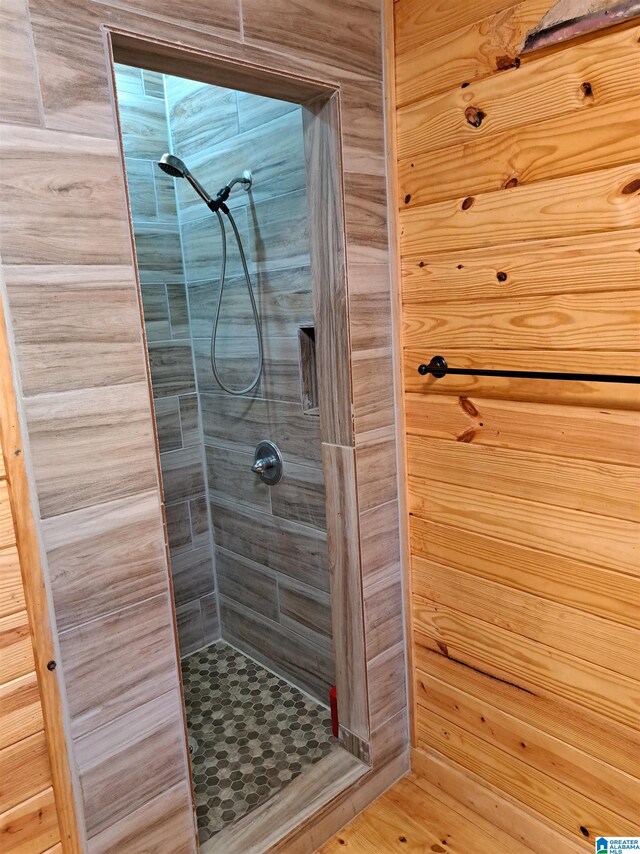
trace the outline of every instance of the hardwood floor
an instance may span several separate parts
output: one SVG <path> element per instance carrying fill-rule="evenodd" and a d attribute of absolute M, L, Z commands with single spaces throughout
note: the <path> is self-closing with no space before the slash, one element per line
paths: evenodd
<path fill-rule="evenodd" d="M 501 852 L 512 854 L 532 854 L 533 850 L 517 839 L 504 832 L 415 773 L 411 773 L 397 783 L 348 825 L 331 841 L 319 850 L 318 854 L 407 854 L 494 854 Z"/>

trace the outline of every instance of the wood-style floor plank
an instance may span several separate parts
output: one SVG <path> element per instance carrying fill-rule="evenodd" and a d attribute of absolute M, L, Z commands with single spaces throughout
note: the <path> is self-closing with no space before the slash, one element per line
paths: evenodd
<path fill-rule="evenodd" d="M 424 792 L 419 786 L 416 775 L 411 774 L 401 780 L 322 848 L 318 854 L 392 854 L 472 854 L 493 854 L 497 851 L 507 851 L 511 854 L 530 854 L 531 849 L 498 828 L 490 826 L 486 821 L 461 804 L 456 804 L 454 808 L 443 800 Z"/>

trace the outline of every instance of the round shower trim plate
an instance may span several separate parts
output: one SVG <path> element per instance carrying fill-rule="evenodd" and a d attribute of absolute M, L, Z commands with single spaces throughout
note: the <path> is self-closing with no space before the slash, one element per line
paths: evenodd
<path fill-rule="evenodd" d="M 254 465 L 263 462 L 267 462 L 268 466 L 256 472 L 262 481 L 264 483 L 271 487 L 280 482 L 284 475 L 284 464 L 281 452 L 275 443 L 270 440 L 261 440 L 256 447 Z M 252 471 L 257 471 L 253 466 Z"/>
<path fill-rule="evenodd" d="M 251 170 L 244 170 L 242 174 L 243 179 L 249 183 L 243 183 L 243 188 L 245 192 L 249 192 L 251 190 L 253 181 L 252 174 Z"/>

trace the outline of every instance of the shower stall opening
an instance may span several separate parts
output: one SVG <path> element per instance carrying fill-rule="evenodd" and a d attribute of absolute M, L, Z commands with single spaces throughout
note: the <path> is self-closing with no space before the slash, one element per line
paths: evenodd
<path fill-rule="evenodd" d="M 152 390 L 199 839 L 204 851 L 217 851 L 216 842 L 229 837 L 239 821 L 282 792 L 292 780 L 348 743 L 352 752 L 363 754 L 362 741 L 343 729 L 340 741 L 333 736 L 328 693 L 336 683 L 320 412 L 315 352 L 316 324 L 310 254 L 307 170 L 301 105 L 116 62 L 115 82 Z"/>

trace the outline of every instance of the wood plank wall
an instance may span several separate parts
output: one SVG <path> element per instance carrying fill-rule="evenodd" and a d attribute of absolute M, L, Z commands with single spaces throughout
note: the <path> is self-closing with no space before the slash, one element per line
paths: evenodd
<path fill-rule="evenodd" d="M 640 320 L 639 257 L 640 121 L 639 27 L 626 25 L 519 59 L 517 46 L 551 6 L 550 0 L 459 0 L 453 3 L 395 0 L 397 138 L 404 333 L 403 337 L 412 572 L 414 691 L 414 767 L 436 785 L 520 838 L 535 853 L 592 851 L 595 836 L 639 834 L 640 582 L 638 567 L 640 491 L 640 396 L 633 386 L 522 380 L 419 377 L 416 366 L 439 352 L 454 366 L 639 374 Z"/>
<path fill-rule="evenodd" d="M 61 837 L 57 815 L 42 705 L 15 531 L 10 499 L 10 489 L 3 456 L 0 452 L 0 850 L 5 854 L 36 854 L 61 852 L 60 841 Z"/>

